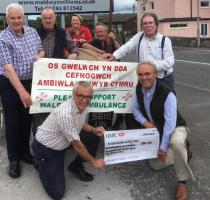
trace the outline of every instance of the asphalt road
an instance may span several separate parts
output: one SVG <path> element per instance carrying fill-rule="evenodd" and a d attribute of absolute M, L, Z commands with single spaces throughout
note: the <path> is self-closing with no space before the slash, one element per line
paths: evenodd
<path fill-rule="evenodd" d="M 196 182 L 189 181 L 189 188 L 190 200 L 210 200 L 210 133 L 210 63 L 210 51 L 206 50 L 186 49 L 175 49 L 176 60 L 175 69 L 176 82 L 175 89 L 177 94 L 179 107 L 184 116 L 187 120 L 191 133 L 189 138 L 193 149 L 193 159 L 189 162 L 196 178 Z M 148 167 L 147 161 L 134 162 L 107 166 L 104 171 L 100 172 L 95 170 L 87 164 L 87 169 L 95 175 L 94 181 L 90 183 L 79 182 L 73 174 L 66 172 L 66 190 L 64 200 L 145 200 L 174 200 L 175 195 L 176 179 L 175 173 L 172 167 L 156 172 L 152 170 Z M 6 152 L 4 139 L 0 139 L 0 200 L 32 200 L 36 199 L 43 200 L 47 200 L 51 199 L 45 193 L 42 188 L 35 170 L 30 165 L 22 164 L 22 174 L 21 178 L 14 180 L 7 176 L 7 165 Z M 66 156 L 66 165 L 70 162 L 68 161 L 74 157 L 72 152 Z M 126 61 L 134 61 L 135 55 L 126 57 Z M 99 154 L 103 151 L 101 147 Z"/>

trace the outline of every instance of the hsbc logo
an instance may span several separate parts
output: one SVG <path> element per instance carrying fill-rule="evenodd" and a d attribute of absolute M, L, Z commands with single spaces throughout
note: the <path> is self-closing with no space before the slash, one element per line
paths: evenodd
<path fill-rule="evenodd" d="M 106 133 L 106 138 L 114 138 L 115 137 L 116 138 L 117 137 L 116 133 L 108 133 L 107 135 Z"/>
<path fill-rule="evenodd" d="M 109 138 L 113 138 L 122 137 L 126 134 L 123 132 L 115 132 L 113 133 L 106 133 L 106 136 L 104 137 Z"/>

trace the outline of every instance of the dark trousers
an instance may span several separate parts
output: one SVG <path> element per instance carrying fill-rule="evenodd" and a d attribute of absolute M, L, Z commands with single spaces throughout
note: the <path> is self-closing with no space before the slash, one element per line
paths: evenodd
<path fill-rule="evenodd" d="M 80 139 L 85 146 L 89 153 L 94 157 L 96 156 L 98 146 L 100 141 L 100 137 L 94 134 L 86 132 L 82 130 L 80 134 Z M 73 162 L 77 165 L 81 165 L 85 160 L 78 155 L 77 156 Z"/>
<path fill-rule="evenodd" d="M 164 84 L 171 89 L 174 90 L 174 78 L 173 73 L 172 73 L 167 76 L 165 76 L 161 79 L 157 79 L 160 80 L 160 82 Z"/>
<path fill-rule="evenodd" d="M 60 200 L 63 196 L 65 189 L 64 165 L 65 151 L 67 150 L 62 150 L 60 151 L 51 149 L 46 147 L 38 142 L 38 141 L 34 140 L 32 146 L 33 151 L 36 162 L 37 168 L 41 182 L 45 190 L 49 196 L 55 200 Z"/>
<path fill-rule="evenodd" d="M 11 161 L 15 161 L 19 160 L 21 156 L 25 155 L 30 153 L 29 143 L 31 127 L 31 115 L 29 115 L 29 108 L 25 108 L 22 103 L 20 98 L 19 95 L 11 84 L 9 80 L 3 76 L 0 76 L 0 93 L 5 119 L 5 127 L 7 147 L 8 159 Z M 20 82 L 22 83 L 22 84 L 29 93 L 30 93 L 31 89 L 31 80 L 25 80 Z"/>
<path fill-rule="evenodd" d="M 51 149 L 46 147 L 38 142 L 37 140 L 34 140 L 32 146 L 33 151 L 36 162 L 37 168 L 39 175 L 40 179 L 45 190 L 48 194 L 51 197 L 55 200 L 57 200 L 61 199 L 64 193 L 65 189 L 64 165 L 64 161 L 65 155 L 66 150 L 59 150 L 61 151 Z M 99 142 L 99 137 L 95 135 L 82 131 L 80 135 L 80 138 L 83 143 L 84 144 L 91 155 L 95 157 L 95 156 Z M 79 156 L 77 156 L 74 162 L 79 165 L 81 165 L 84 160 Z"/>

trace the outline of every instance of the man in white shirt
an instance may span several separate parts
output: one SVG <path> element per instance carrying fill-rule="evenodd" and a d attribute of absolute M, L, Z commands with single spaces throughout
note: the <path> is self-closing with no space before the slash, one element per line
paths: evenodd
<path fill-rule="evenodd" d="M 98 136 L 102 136 L 105 131 L 103 127 L 99 127 L 95 128 L 85 122 L 86 115 L 87 113 L 86 109 L 91 101 L 93 94 L 93 89 L 89 82 L 84 81 L 80 81 L 74 85 L 72 98 L 70 100 L 66 101 L 56 108 L 50 114 L 46 119 L 41 126 L 39 126 L 32 145 L 33 150 L 36 163 L 36 167 L 38 171 L 42 184 L 49 196 L 56 200 L 60 200 L 63 196 L 65 188 L 64 166 L 64 162 L 65 152 L 71 144 L 75 150 L 80 156 L 91 164 L 98 169 L 102 169 L 104 166 L 104 159 L 95 159 L 89 152 L 89 146 L 85 147 L 84 143 L 80 140 L 80 136 L 79 134 L 82 129 L 89 133 L 86 134 L 94 134 Z M 82 167 L 83 173 L 88 176 Z"/>
<path fill-rule="evenodd" d="M 174 62 L 174 56 L 172 48 L 171 40 L 167 37 L 163 37 L 163 35 L 158 32 L 158 23 L 159 23 L 157 15 L 153 13 L 145 13 L 142 17 L 141 21 L 141 25 L 142 31 L 133 36 L 128 42 L 123 45 L 112 54 L 104 54 L 102 58 L 107 59 L 111 61 L 119 59 L 127 55 L 136 49 L 137 56 L 138 58 L 138 62 L 146 61 L 150 61 L 154 63 L 157 67 L 158 72 L 157 77 L 160 81 L 172 89 L 174 88 L 173 68 Z"/>
<path fill-rule="evenodd" d="M 141 19 L 141 25 L 142 31 L 133 36 L 128 42 L 123 45 L 112 54 L 103 54 L 100 59 L 107 59 L 111 61 L 117 60 L 129 54 L 135 50 L 137 58 L 138 58 L 138 62 L 148 61 L 152 62 L 156 65 L 157 69 L 157 77 L 160 81 L 171 89 L 174 89 L 174 79 L 173 74 L 174 56 L 171 41 L 168 37 L 164 37 L 163 35 L 158 32 L 158 25 L 159 21 L 157 15 L 153 13 L 145 13 Z M 135 121 L 132 114 L 125 114 L 125 118 L 127 129 L 132 129 L 140 126 Z"/>

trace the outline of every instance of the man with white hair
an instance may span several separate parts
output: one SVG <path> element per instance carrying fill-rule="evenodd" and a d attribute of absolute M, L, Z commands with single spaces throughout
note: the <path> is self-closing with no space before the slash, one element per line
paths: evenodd
<path fill-rule="evenodd" d="M 33 158 L 30 153 L 29 143 L 31 127 L 31 117 L 29 114 L 29 107 L 32 103 L 30 94 L 33 65 L 35 61 L 44 56 L 44 52 L 42 49 L 41 41 L 35 29 L 25 26 L 24 25 L 24 13 L 23 9 L 20 5 L 11 3 L 6 7 L 6 19 L 8 26 L 0 35 L 0 94 L 5 116 L 6 137 L 8 158 L 9 160 L 9 176 L 13 178 L 18 178 L 20 175 L 20 171 L 19 160 L 31 164 L 33 163 Z"/>

